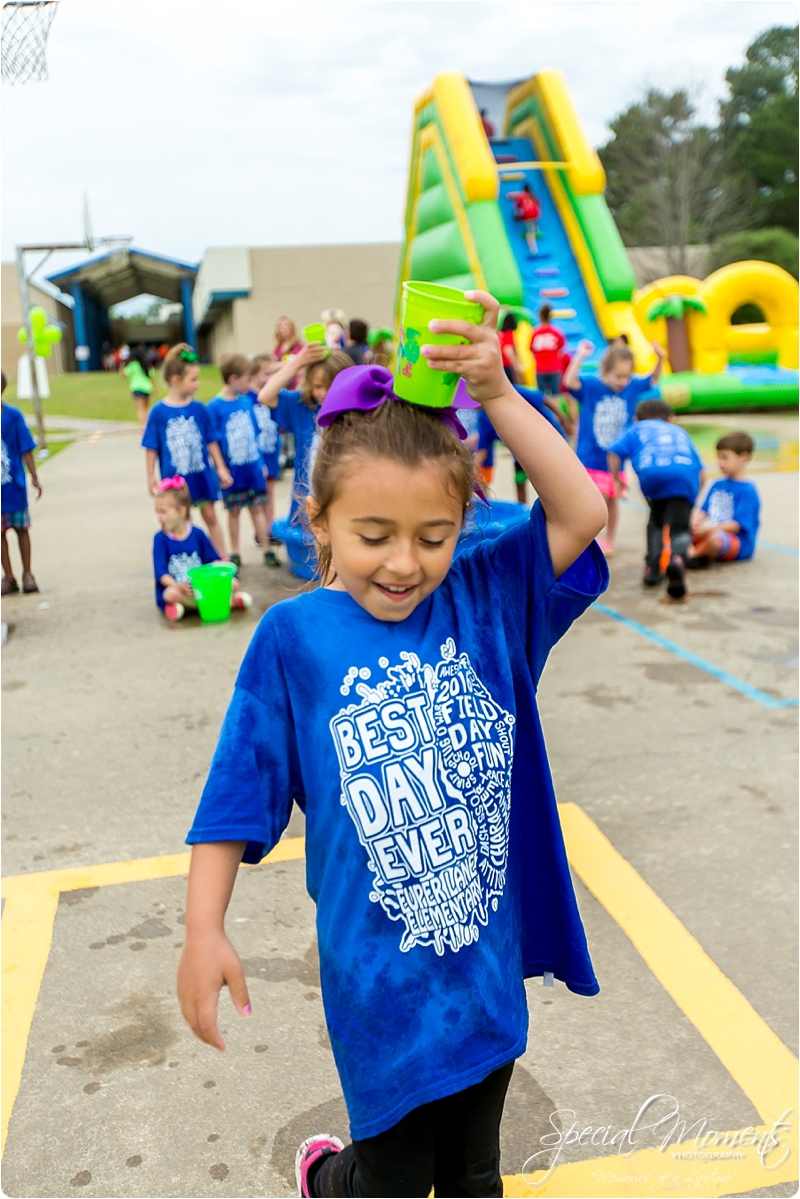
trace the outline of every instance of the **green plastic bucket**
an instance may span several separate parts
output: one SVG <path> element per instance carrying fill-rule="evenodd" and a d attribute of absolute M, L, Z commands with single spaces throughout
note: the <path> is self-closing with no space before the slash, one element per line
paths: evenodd
<path fill-rule="evenodd" d="M 225 621 L 230 618 L 233 579 L 236 573 L 236 566 L 232 563 L 214 563 L 188 569 L 188 577 L 193 589 L 202 623 L 216 623 Z"/>
<path fill-rule="evenodd" d="M 403 284 L 400 340 L 397 351 L 393 386 L 395 394 L 408 402 L 428 407 L 441 408 L 448 407 L 452 402 L 460 376 L 455 373 L 432 370 L 421 352 L 423 345 L 466 344 L 466 339 L 449 334 L 434 334 L 428 330 L 430 320 L 461 320 L 480 325 L 485 310 L 480 304 L 466 300 L 463 291 L 427 282 L 408 281 Z"/>

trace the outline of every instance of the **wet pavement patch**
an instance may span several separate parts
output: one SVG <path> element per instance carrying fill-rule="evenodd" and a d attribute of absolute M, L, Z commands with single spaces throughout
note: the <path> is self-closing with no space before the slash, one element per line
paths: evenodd
<path fill-rule="evenodd" d="M 75 1174 L 70 1180 L 71 1186 L 86 1186 L 91 1182 L 92 1176 L 90 1172 L 86 1170 L 82 1170 Z"/>
<path fill-rule="evenodd" d="M 100 1034 L 88 1042 L 82 1059 L 58 1059 L 66 1064 L 83 1065 L 94 1073 L 104 1074 L 118 1069 L 143 1065 L 153 1066 L 163 1064 L 167 1058 L 167 1049 L 177 1041 L 177 1035 L 167 1015 L 167 1001 L 151 992 L 143 992 L 107 1009 L 113 1016 L 126 1021 L 122 1026 Z"/>
<path fill-rule="evenodd" d="M 254 957 L 241 960 L 245 977 L 261 979 L 268 982 L 280 982 L 296 979 L 307 987 L 320 987 L 318 950 L 316 940 L 310 944 L 302 959 L 279 957 Z"/>
<path fill-rule="evenodd" d="M 340 1095 L 300 1113 L 278 1130 L 274 1138 L 270 1160 L 271 1164 L 291 1187 L 295 1182 L 294 1162 L 298 1147 L 309 1135 L 320 1129 L 338 1137 L 346 1144 L 349 1139 L 349 1123 L 344 1100 Z"/>
<path fill-rule="evenodd" d="M 62 905 L 72 906 L 95 895 L 99 889 L 98 887 L 89 887 L 67 891 L 62 891 L 59 896 L 59 904 Z"/>
<path fill-rule="evenodd" d="M 136 1167 L 141 1164 L 143 1159 L 140 1155 L 134 1155 L 125 1160 L 128 1167 Z"/>
<path fill-rule="evenodd" d="M 215 1180 L 223 1180 L 229 1175 L 229 1168 L 225 1162 L 212 1165 L 209 1169 L 209 1173 Z"/>
<path fill-rule="evenodd" d="M 133 928 L 129 931 L 128 936 L 143 939 L 152 939 L 172 935 L 172 930 L 159 917 L 151 917 Z"/>

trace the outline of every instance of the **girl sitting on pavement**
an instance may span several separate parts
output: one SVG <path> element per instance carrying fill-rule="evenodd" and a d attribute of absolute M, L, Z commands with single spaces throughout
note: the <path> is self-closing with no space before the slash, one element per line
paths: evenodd
<path fill-rule="evenodd" d="M 524 977 L 554 975 L 580 995 L 598 992 L 572 887 L 536 705 L 535 688 L 551 648 L 608 583 L 607 565 L 593 541 L 605 518 L 605 504 L 564 439 L 515 391 L 504 374 L 496 330 L 498 303 L 487 292 L 466 293 L 486 308 L 484 322 L 431 321 L 431 331 L 463 336 L 467 344 L 422 347 L 431 368 L 460 374 L 526 472 L 540 497 L 528 520 L 452 559 L 463 521 L 474 500 L 475 471 L 455 409 L 424 410 L 396 399 L 388 369 L 355 365 L 335 376 L 318 415 L 322 433 L 305 508 L 318 550 L 319 587 L 269 608 L 247 650 L 189 840 L 193 846 L 178 989 L 183 1015 L 201 1041 L 223 1050 L 217 1023 L 218 992 L 226 984 L 239 1014 L 251 1014 L 241 961 L 224 931 L 224 918 L 240 862 L 257 862 L 280 840 L 296 799 L 306 815 L 307 886 L 316 903 L 322 991 L 329 1034 L 348 1109 L 353 1143 L 347 1146 L 328 1134 L 312 1136 L 297 1150 L 296 1171 L 301 1196 L 502 1195 L 498 1130 L 514 1060 L 525 1050 L 529 1016 Z"/>
<path fill-rule="evenodd" d="M 220 557 L 207 535 L 190 521 L 191 499 L 186 480 L 179 476 L 160 480 L 155 503 L 155 509 L 161 530 L 154 536 L 153 553 L 156 604 L 171 624 L 183 619 L 187 609 L 196 609 L 197 605 L 188 574 L 190 568 L 220 561 Z M 252 605 L 252 597 L 239 589 L 238 580 L 233 579 L 232 609 L 249 609 Z"/>
<path fill-rule="evenodd" d="M 158 494 L 158 484 L 155 478 L 155 465 L 158 460 L 161 480 L 179 475 L 185 479 L 194 505 L 198 508 L 220 559 L 225 556 L 224 536 L 216 515 L 215 503 L 220 497 L 219 484 L 230 488 L 232 479 L 221 453 L 216 431 L 205 405 L 194 399 L 200 380 L 197 354 L 184 342 L 171 347 L 165 358 L 163 372 L 168 394 L 151 409 L 141 443 L 146 450 L 147 491 L 152 495 Z M 211 467 L 210 459 L 215 464 L 217 475 Z"/>

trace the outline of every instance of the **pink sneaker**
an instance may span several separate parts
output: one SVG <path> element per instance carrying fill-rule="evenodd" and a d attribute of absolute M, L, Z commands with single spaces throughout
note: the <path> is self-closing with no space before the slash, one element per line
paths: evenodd
<path fill-rule="evenodd" d="M 252 598 L 249 593 L 242 591 L 238 591 L 233 594 L 231 600 L 231 610 L 246 610 L 252 608 Z"/>
<path fill-rule="evenodd" d="M 175 623 L 181 620 L 185 614 L 185 606 L 179 603 L 167 603 L 164 608 L 164 614 L 170 623 Z"/>
<path fill-rule="evenodd" d="M 310 1169 L 323 1158 L 342 1151 L 344 1146 L 341 1140 L 330 1134 L 317 1134 L 308 1138 L 302 1143 L 297 1152 L 295 1162 L 295 1172 L 299 1197 L 309 1197 L 308 1178 Z"/>

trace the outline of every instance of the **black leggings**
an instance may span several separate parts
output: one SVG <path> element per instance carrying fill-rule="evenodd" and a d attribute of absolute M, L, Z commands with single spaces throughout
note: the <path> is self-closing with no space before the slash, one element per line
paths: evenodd
<path fill-rule="evenodd" d="M 670 528 L 670 540 L 672 553 L 685 558 L 691 542 L 691 535 L 689 525 L 693 504 L 680 496 L 655 500 L 648 500 L 650 515 L 647 528 L 647 544 L 646 565 L 653 570 L 657 570 L 662 547 L 663 528 L 666 523 Z"/>
<path fill-rule="evenodd" d="M 486 1079 L 460 1092 L 415 1108 L 390 1129 L 376 1136 L 348 1144 L 342 1152 L 325 1159 L 312 1178 L 311 1193 L 321 1199 L 329 1197 L 427 1197 L 433 1187 L 436 1197 L 503 1196 L 503 1187 L 500 1172 L 499 1132 L 504 1102 L 513 1069 L 513 1061 L 490 1074 Z"/>

